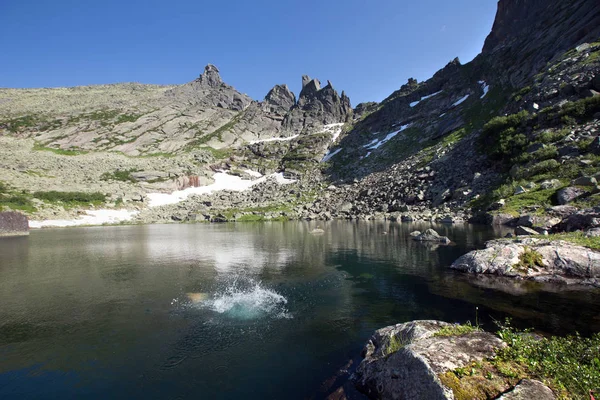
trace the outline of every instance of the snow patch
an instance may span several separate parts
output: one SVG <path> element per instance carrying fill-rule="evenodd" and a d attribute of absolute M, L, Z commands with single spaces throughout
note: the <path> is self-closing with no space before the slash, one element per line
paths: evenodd
<path fill-rule="evenodd" d="M 374 139 L 374 140 L 367 144 L 362 146 L 363 148 L 367 148 L 379 142 L 379 140 L 378 139 Z"/>
<path fill-rule="evenodd" d="M 479 81 L 477 82 L 481 85 L 483 92 L 482 96 L 480 98 L 482 99 L 488 94 L 490 86 L 484 81 Z"/>
<path fill-rule="evenodd" d="M 332 138 L 331 142 L 334 143 L 342 132 L 343 123 L 336 123 L 332 124 L 324 125 L 324 132 L 332 134 Z"/>
<path fill-rule="evenodd" d="M 264 182 L 269 178 L 273 177 L 280 184 L 285 184 L 294 183 L 296 180 L 285 179 L 282 173 L 277 173 L 261 177 L 255 180 L 245 180 L 238 176 L 230 175 L 224 172 L 218 172 L 213 175 L 215 182 L 210 185 L 198 187 L 192 187 L 170 193 L 151 193 L 147 195 L 149 202 L 149 207 L 154 207 L 178 203 L 186 199 L 191 195 L 211 194 L 216 191 L 228 190 L 231 191 L 244 191 L 250 189 L 253 185 Z"/>
<path fill-rule="evenodd" d="M 411 108 L 416 106 L 417 105 L 421 102 L 428 99 L 441 93 L 443 91 L 439 91 L 429 95 L 421 97 L 422 98 L 418 101 L 417 101 L 410 103 L 410 106 Z"/>
<path fill-rule="evenodd" d="M 322 162 L 326 162 L 343 150 L 343 148 L 340 148 L 332 152 L 330 151 L 325 155 L 321 161 Z"/>
<path fill-rule="evenodd" d="M 279 137 L 264 139 L 252 141 L 248 142 L 251 144 L 262 143 L 268 142 L 285 141 L 290 141 L 300 136 L 298 135 L 292 135 L 294 136 L 286 137 Z"/>
<path fill-rule="evenodd" d="M 401 126 L 399 130 L 392 132 L 386 135 L 384 139 L 371 142 L 368 146 L 364 146 L 362 147 L 366 147 L 370 150 L 378 149 L 381 146 L 386 143 L 398 134 L 406 129 L 412 125 L 408 124 L 406 125 Z"/>
<path fill-rule="evenodd" d="M 457 106 L 461 104 L 465 101 L 470 97 L 470 94 L 468 94 L 466 95 L 462 98 L 455 102 L 452 106 Z"/>
<path fill-rule="evenodd" d="M 262 174 L 256 171 L 252 171 L 252 170 L 247 169 L 243 171 L 251 176 L 259 178 L 263 176 Z"/>
<path fill-rule="evenodd" d="M 102 209 L 100 210 L 88 210 L 85 215 L 80 218 L 69 220 L 49 220 L 37 221 L 33 220 L 29 221 L 29 227 L 33 229 L 47 227 L 68 227 L 88 225 L 119 224 L 117 223 L 128 221 L 138 214 L 138 211 Z"/>

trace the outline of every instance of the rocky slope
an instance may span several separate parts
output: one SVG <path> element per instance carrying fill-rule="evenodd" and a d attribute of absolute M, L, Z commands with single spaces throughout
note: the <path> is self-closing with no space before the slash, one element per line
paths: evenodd
<path fill-rule="evenodd" d="M 600 95 L 600 5 L 594 0 L 558 1 L 500 0 L 494 25 L 480 55 L 466 65 L 455 59 L 423 83 L 410 79 L 381 103 L 360 104 L 353 110 L 346 94 L 307 76 L 302 77 L 302 90 L 297 98 L 286 85 L 275 85 L 261 102 L 255 101 L 223 82 L 216 66 L 208 65 L 196 81 L 177 86 L 127 84 L 61 89 L 0 89 L 0 133 L 4 158 L 0 179 L 8 187 L 0 199 L 7 208 L 19 208 L 9 197 L 24 196 L 42 188 L 64 191 L 104 192 L 115 206 L 128 206 L 122 199 L 137 198 L 143 221 L 189 220 L 203 214 L 202 220 L 226 220 L 249 214 L 278 218 L 373 218 L 466 220 L 487 212 L 480 221 L 499 221 L 497 215 L 524 216 L 541 213 L 558 202 L 558 192 L 571 187 L 569 203 L 581 209 L 598 204 L 597 188 L 592 180 L 600 167 Z M 218 169 L 248 178 L 280 172 L 300 182 L 291 185 L 259 184 L 250 191 L 219 193 L 148 211 L 144 203 L 145 194 L 207 184 Z M 36 201 L 34 214 L 46 218 L 45 208 L 60 214 L 59 206 Z"/>

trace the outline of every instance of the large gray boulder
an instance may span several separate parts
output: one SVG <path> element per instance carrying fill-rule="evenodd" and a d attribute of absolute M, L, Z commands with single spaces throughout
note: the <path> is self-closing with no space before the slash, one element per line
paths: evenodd
<path fill-rule="evenodd" d="M 544 239 L 525 238 L 517 240 L 502 239 L 489 241 L 485 249 L 472 251 L 462 256 L 451 265 L 452 269 L 475 274 L 488 274 L 541 281 L 554 281 L 568 283 L 577 283 L 597 285 L 600 283 L 600 253 L 585 247 L 579 246 L 563 241 L 553 241 Z M 522 257 L 525 252 L 539 256 L 541 265 L 523 265 Z"/>
<path fill-rule="evenodd" d="M 29 229 L 28 218 L 23 214 L 16 212 L 0 212 L 0 237 L 15 236 L 22 236 L 29 235 Z"/>
<path fill-rule="evenodd" d="M 556 395 L 545 385 L 541 381 L 526 379 L 524 379 L 509 392 L 502 395 L 498 400 L 552 400 L 556 399 Z"/>
<path fill-rule="evenodd" d="M 565 205 L 576 199 L 585 193 L 583 189 L 576 187 L 567 187 L 562 189 L 557 192 L 557 202 L 561 205 Z"/>
<path fill-rule="evenodd" d="M 504 347 L 504 343 L 494 335 L 484 332 L 475 332 L 459 336 L 433 336 L 442 328 L 450 324 L 440 321 L 414 321 L 379 329 L 368 341 L 363 351 L 364 358 L 358 367 L 353 379 L 358 389 L 373 399 L 455 399 L 452 391 L 441 383 L 438 375 L 467 365 L 472 362 L 493 356 L 494 349 Z"/>

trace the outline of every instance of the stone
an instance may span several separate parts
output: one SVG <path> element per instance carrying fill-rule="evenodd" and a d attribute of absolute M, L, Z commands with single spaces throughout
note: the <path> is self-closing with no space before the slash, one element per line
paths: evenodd
<path fill-rule="evenodd" d="M 589 151 L 596 155 L 600 155 L 600 136 L 596 136 L 591 143 L 588 148 Z M 598 78 L 600 78 L 600 75 L 598 75 Z"/>
<path fill-rule="evenodd" d="M 499 200 L 494 202 L 488 207 L 488 211 L 492 211 L 500 209 L 505 206 L 505 199 L 499 199 Z"/>
<path fill-rule="evenodd" d="M 600 279 L 600 253 L 587 248 L 562 241 L 555 241 L 544 239 L 522 238 L 517 240 L 499 239 L 487 242 L 485 249 L 472 251 L 462 256 L 453 263 L 450 268 L 465 272 L 477 274 L 486 274 L 544 281 L 561 281 L 568 280 L 584 284 L 591 279 Z M 523 268 L 520 264 L 520 257 L 526 250 L 540 253 L 543 266 L 530 266 Z"/>
<path fill-rule="evenodd" d="M 541 189 L 544 190 L 556 188 L 560 187 L 561 183 L 560 180 L 556 179 L 551 179 L 553 180 L 549 180 L 543 181 L 540 185 Z"/>
<path fill-rule="evenodd" d="M 410 236 L 413 237 L 417 237 L 421 235 L 421 232 L 419 231 L 414 231 L 410 233 Z"/>
<path fill-rule="evenodd" d="M 0 212 L 0 237 L 19 236 L 24 236 L 29 235 L 29 225 L 27 216 L 23 214 L 16 212 L 9 211 L 5 212 Z"/>
<path fill-rule="evenodd" d="M 422 242 L 432 242 L 444 244 L 448 244 L 452 241 L 447 237 L 439 235 L 435 230 L 431 229 L 428 229 L 424 232 L 417 236 L 413 236 L 413 240 L 419 241 Z"/>
<path fill-rule="evenodd" d="M 364 347 L 362 354 L 363 358 L 353 377 L 354 385 L 371 399 L 454 399 L 452 391 L 443 385 L 437 376 L 444 373 L 494 355 L 495 349 L 505 347 L 504 343 L 492 333 L 476 332 L 458 336 L 434 336 L 436 332 L 449 324 L 439 321 L 413 321 L 377 330 Z M 402 345 L 399 350 L 392 348 L 394 342 Z"/>
<path fill-rule="evenodd" d="M 560 189 L 557 193 L 557 201 L 559 205 L 565 205 L 583 195 L 585 192 L 584 190 L 576 187 L 565 187 L 567 188 Z"/>
<path fill-rule="evenodd" d="M 523 186 L 519 186 L 515 189 L 514 194 L 515 195 L 517 195 L 522 194 L 527 192 L 527 191 Z"/>
<path fill-rule="evenodd" d="M 597 181 L 595 177 L 588 177 L 585 176 L 577 178 L 571 182 L 572 185 L 581 186 L 596 186 L 597 182 Z"/>
<path fill-rule="evenodd" d="M 523 236 L 538 235 L 539 233 L 535 230 L 531 228 L 524 226 L 518 226 L 515 230 L 515 234 L 518 236 Z"/>
<path fill-rule="evenodd" d="M 553 227 L 552 231 L 556 233 L 559 232 L 569 232 L 586 230 L 600 226 L 600 213 L 593 210 L 584 210 L 568 214 L 557 224 Z"/>
<path fill-rule="evenodd" d="M 554 394 L 553 391 L 541 382 L 536 380 L 523 379 L 510 391 L 503 394 L 502 396 L 498 397 L 498 400 L 553 400 L 557 398 Z"/>

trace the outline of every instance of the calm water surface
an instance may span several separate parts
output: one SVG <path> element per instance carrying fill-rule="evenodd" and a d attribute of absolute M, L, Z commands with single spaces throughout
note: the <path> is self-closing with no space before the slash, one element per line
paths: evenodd
<path fill-rule="evenodd" d="M 374 330 L 390 324 L 416 319 L 440 319 L 452 322 L 475 321 L 475 307 L 479 307 L 478 318 L 486 328 L 494 329 L 493 321 L 511 317 L 516 325 L 553 333 L 581 332 L 585 334 L 600 330 L 600 297 L 598 291 L 561 289 L 494 280 L 478 280 L 446 269 L 453 260 L 498 234 L 482 226 L 435 227 L 456 241 L 456 246 L 430 247 L 409 240 L 410 231 L 429 227 L 396 223 L 338 222 L 323 225 L 327 233 L 317 236 L 309 234 L 315 223 L 283 223 L 200 225 L 161 225 L 81 228 L 35 231 L 29 237 L 0 240 L 0 399 L 63 398 L 244 399 L 286 399 L 323 398 L 346 378 L 338 372 L 359 356 L 362 346 Z"/>

